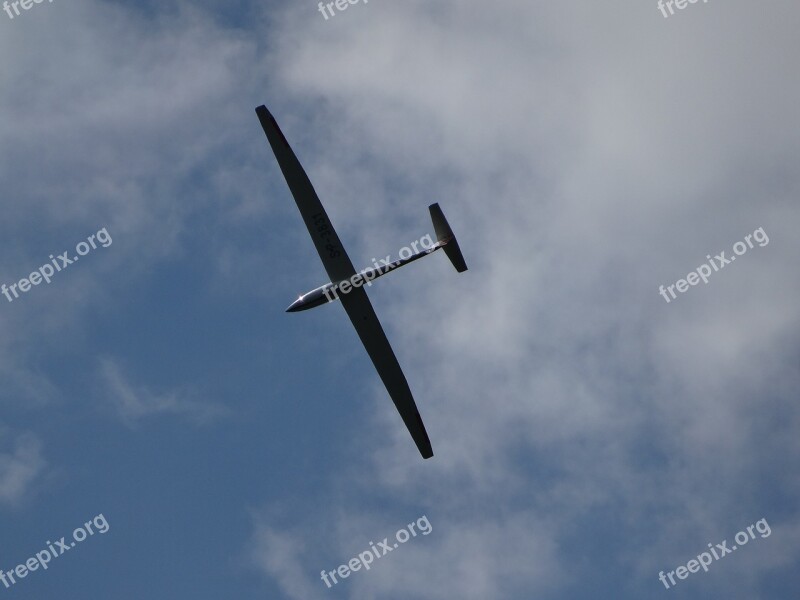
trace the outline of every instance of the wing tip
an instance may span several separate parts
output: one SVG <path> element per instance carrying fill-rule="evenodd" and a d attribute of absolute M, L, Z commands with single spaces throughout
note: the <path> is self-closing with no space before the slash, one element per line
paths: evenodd
<path fill-rule="evenodd" d="M 263 104 L 255 108 L 255 110 L 264 131 L 269 140 L 269 132 L 270 126 L 277 133 L 285 147 L 290 149 L 291 147 L 281 129 L 277 123 L 274 117 L 264 104 Z"/>
<path fill-rule="evenodd" d="M 431 443 L 423 422 L 421 416 L 417 410 L 416 412 L 416 419 L 420 431 L 415 435 L 412 433 L 418 448 L 423 459 L 428 459 L 433 457 L 433 453 Z"/>

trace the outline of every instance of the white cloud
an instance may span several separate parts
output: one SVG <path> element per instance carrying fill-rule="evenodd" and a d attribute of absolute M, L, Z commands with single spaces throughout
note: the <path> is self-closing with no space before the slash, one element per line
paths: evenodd
<path fill-rule="evenodd" d="M 225 416 L 228 412 L 224 406 L 194 398 L 192 393 L 185 391 L 172 391 L 161 393 L 155 393 L 142 386 L 137 386 L 131 383 L 114 360 L 106 358 L 100 361 L 99 376 L 107 399 L 116 410 L 117 415 L 128 425 L 134 425 L 143 419 L 154 415 L 167 414 L 184 416 L 197 423 L 206 423 L 216 418 Z"/>
<path fill-rule="evenodd" d="M 199 211 L 243 223 L 263 214 L 264 142 L 251 109 L 266 100 L 300 153 L 343 238 L 353 241 L 350 255 L 362 265 L 419 237 L 428 202 L 440 201 L 458 235 L 471 271 L 458 276 L 440 255 L 381 280 L 369 290 L 411 383 L 434 443 L 435 459 L 422 463 L 380 385 L 351 444 L 381 449 L 344 471 L 309 503 L 286 501 L 291 517 L 264 516 L 256 525 L 256 560 L 290 597 L 306 598 L 325 591 L 315 572 L 345 560 L 365 537 L 391 530 L 398 507 L 423 504 L 435 527 L 433 534 L 342 589 L 356 597 L 402 597 L 413 572 L 413 591 L 435 598 L 475 594 L 551 589 L 606 565 L 633 570 L 643 582 L 696 548 L 695 539 L 716 540 L 766 514 L 775 496 L 797 501 L 800 482 L 782 469 L 800 456 L 797 374 L 798 136 L 796 113 L 800 88 L 789 57 L 797 56 L 796 3 L 783 0 L 765 6 L 742 0 L 696 6 L 665 21 L 652 3 L 611 6 L 586 0 L 567 3 L 512 0 L 501 5 L 464 1 L 373 3 L 324 22 L 313 4 L 274 8 L 257 36 L 223 29 L 191 8 L 153 21 L 113 5 L 77 0 L 43 6 L 3 30 L 0 51 L 8 58 L 0 75 L 0 176 L 5 180 L 2 280 L 18 279 L 55 249 L 41 240 L 70 226 L 82 236 L 106 225 L 116 241 L 102 269 L 64 274 L 62 287 L 36 291 L 58 299 L 58 311 L 30 297 L 4 325 L 3 368 L 29 397 L 48 399 L 54 392 L 16 352 L 39 332 L 70 329 L 113 270 L 115 282 L 137 279 L 162 257 L 180 258 L 190 219 Z M 155 392 L 130 382 L 114 359 L 101 362 L 100 379 L 117 414 L 131 425 L 151 415 L 175 414 L 203 421 L 219 410 L 180 391 Z M 759 226 L 765 226 L 772 243 L 668 306 L 656 291 Z M 793 554 L 797 528 L 795 516 L 770 521 L 776 534 L 755 550 L 750 564 L 763 570 Z M 6 496 L 19 498 L 39 470 L 35 442 L 7 456 Z M 215 268 L 234 281 L 264 265 L 209 233 Z M 594 520 L 619 526 L 607 549 L 583 543 Z M 363 501 L 386 499 L 383 510 L 362 518 Z M 755 596 L 754 580 L 748 579 L 740 592 Z M 266 62 L 257 57 L 262 44 L 271 54 Z M 273 163 L 269 180 L 282 186 Z"/>
<path fill-rule="evenodd" d="M 304 564 L 300 557 L 304 549 L 304 544 L 295 537 L 276 530 L 259 519 L 257 521 L 251 556 L 256 565 L 266 569 L 277 582 L 288 597 L 293 599 L 302 600 L 316 597 L 319 592 L 317 586 L 306 580 L 305 574 L 309 570 L 309 566 Z"/>
<path fill-rule="evenodd" d="M 381 449 L 330 486 L 342 499 L 324 509 L 331 519 L 351 521 L 361 496 L 391 494 L 398 503 L 422 502 L 454 517 L 436 531 L 441 549 L 470 548 L 485 579 L 474 582 L 489 598 L 506 587 L 554 584 L 553 571 L 536 572 L 514 563 L 507 573 L 490 566 L 502 532 L 515 553 L 535 557 L 543 546 L 562 567 L 573 556 L 572 577 L 580 578 L 601 565 L 633 569 L 645 591 L 658 570 L 689 551 L 698 531 L 713 539 L 760 518 L 774 496 L 757 483 L 800 457 L 800 441 L 788 437 L 800 419 L 796 403 L 797 310 L 798 195 L 796 106 L 800 85 L 784 59 L 800 49 L 791 25 L 797 5 L 778 1 L 765 10 L 746 1 L 709 6 L 664 22 L 654 5 L 615 7 L 590 3 L 413 3 L 381 4 L 319 24 L 298 7 L 280 21 L 285 38 L 274 55 L 287 96 L 301 105 L 274 111 L 290 141 L 301 144 L 305 130 L 292 121 L 301 110 L 313 106 L 314 154 L 305 159 L 312 180 L 325 194 L 340 235 L 361 235 L 351 255 L 371 256 L 406 239 L 386 222 L 423 223 L 428 202 L 439 201 L 452 223 L 471 270 L 458 277 L 441 256 L 380 281 L 370 292 L 415 392 L 437 456 L 422 464 L 382 388 L 375 393 L 376 428 L 358 427 L 355 445 Z M 762 225 L 773 241 L 668 306 L 658 294 L 658 284 L 671 282 Z M 446 597 L 465 570 L 456 551 L 429 556 L 425 555 L 413 577 L 428 584 L 425 597 Z M 387 597 L 409 579 L 408 566 L 394 560 L 387 573 L 349 582 L 351 597 Z M 576 527 L 598 513 L 619 526 L 614 551 L 583 550 Z M 528 509 L 552 525 L 526 539 Z M 512 531 L 485 523 L 486 512 L 509 513 Z M 329 557 L 349 538 L 338 530 L 326 535 Z M 800 486 L 787 480 L 783 493 L 797 499 Z M 755 450 L 776 433 L 780 439 L 763 452 Z M 290 533 L 311 538 L 310 524 Z M 618 548 L 633 539 L 630 552 Z"/>
<path fill-rule="evenodd" d="M 13 507 L 18 505 L 29 496 L 31 489 L 40 477 L 47 464 L 42 455 L 42 444 L 34 434 L 26 433 L 13 436 L 13 449 L 7 452 L 0 452 L 0 505 Z M 7 429 L 3 428 L 2 434 L 5 438 L 9 437 Z"/>

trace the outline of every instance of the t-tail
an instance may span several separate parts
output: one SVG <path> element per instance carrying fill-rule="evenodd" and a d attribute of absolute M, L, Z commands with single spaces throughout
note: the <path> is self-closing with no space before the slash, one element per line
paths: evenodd
<path fill-rule="evenodd" d="M 423 249 L 398 260 L 371 267 L 354 274 L 347 279 L 330 282 L 300 296 L 287 308 L 287 312 L 295 312 L 319 306 L 338 299 L 341 294 L 346 294 L 352 289 L 360 288 L 365 285 L 370 286 L 374 280 L 400 267 L 404 266 L 431 254 L 442 248 L 459 274 L 467 270 L 467 266 L 455 237 L 439 205 L 436 203 L 429 206 L 430 213 L 437 238 L 437 242 L 427 247 L 423 244 Z M 430 244 L 430 236 L 426 235 L 423 239 L 428 238 Z M 416 250 L 416 241 L 412 246 Z"/>
<path fill-rule="evenodd" d="M 431 217 L 438 242 L 455 268 L 460 273 L 466 271 L 468 267 L 467 266 L 455 236 L 437 202 L 429 206 Z"/>

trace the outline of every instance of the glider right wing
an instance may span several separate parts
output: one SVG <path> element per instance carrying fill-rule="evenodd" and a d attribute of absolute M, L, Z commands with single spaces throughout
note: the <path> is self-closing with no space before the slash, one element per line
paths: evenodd
<path fill-rule="evenodd" d="M 363 287 L 357 287 L 345 294 L 340 294 L 339 298 L 399 413 L 424 459 L 432 457 L 433 453 L 429 438 L 405 377 L 394 353 Z"/>

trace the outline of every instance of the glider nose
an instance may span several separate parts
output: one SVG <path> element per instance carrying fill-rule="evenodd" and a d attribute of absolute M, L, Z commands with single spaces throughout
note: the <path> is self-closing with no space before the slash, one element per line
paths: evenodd
<path fill-rule="evenodd" d="M 300 310 L 303 303 L 303 297 L 301 296 L 290 305 L 286 310 L 286 312 L 296 312 Z"/>
<path fill-rule="evenodd" d="M 286 312 L 292 312 L 303 311 L 329 302 L 332 298 L 325 294 L 326 290 L 328 290 L 328 286 L 326 285 L 301 295 L 286 309 Z"/>

